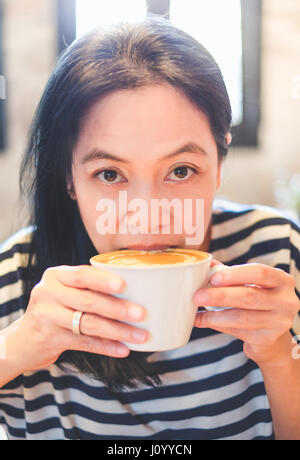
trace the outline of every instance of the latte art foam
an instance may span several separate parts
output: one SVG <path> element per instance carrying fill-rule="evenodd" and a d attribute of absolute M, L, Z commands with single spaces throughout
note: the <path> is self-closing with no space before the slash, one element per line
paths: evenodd
<path fill-rule="evenodd" d="M 123 250 L 110 252 L 97 255 L 93 259 L 94 261 L 116 266 L 128 267 L 151 266 L 155 265 L 160 266 L 172 264 L 184 264 L 197 262 L 206 259 L 209 255 L 199 250 L 185 249 L 166 249 L 162 250 L 145 251 L 131 250 Z"/>

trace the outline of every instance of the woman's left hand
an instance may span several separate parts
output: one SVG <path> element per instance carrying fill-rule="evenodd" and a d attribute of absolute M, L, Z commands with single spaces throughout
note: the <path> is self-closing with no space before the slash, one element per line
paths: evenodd
<path fill-rule="evenodd" d="M 199 289 L 194 295 L 193 300 L 197 306 L 235 307 L 231 309 L 222 311 L 202 311 L 197 313 L 194 326 L 203 328 L 210 328 L 236 337 L 244 341 L 244 353 L 259 365 L 278 359 L 283 352 L 283 347 L 297 313 L 300 308 L 300 302 L 295 292 L 295 280 L 291 275 L 280 269 L 257 263 L 250 263 L 242 265 L 236 265 L 218 272 L 210 278 L 210 282 L 213 287 Z M 211 265 L 219 263 L 214 260 Z"/>

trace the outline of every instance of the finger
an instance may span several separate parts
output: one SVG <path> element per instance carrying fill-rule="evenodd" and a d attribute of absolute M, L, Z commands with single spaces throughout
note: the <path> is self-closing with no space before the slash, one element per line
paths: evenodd
<path fill-rule="evenodd" d="M 208 328 L 225 331 L 236 329 L 253 330 L 257 330 L 261 329 L 270 330 L 274 329 L 274 323 L 279 320 L 275 317 L 273 313 L 261 311 L 248 311 L 239 309 L 230 310 L 217 312 L 203 312 L 197 313 L 195 321 L 195 326 L 203 328 Z"/>
<path fill-rule="evenodd" d="M 266 265 L 255 263 L 248 263 L 250 264 L 238 265 L 229 267 L 220 272 L 217 273 L 211 277 L 210 282 L 213 285 L 221 286 L 244 285 L 244 284 L 255 285 L 267 288 L 275 288 L 281 286 L 285 282 L 293 282 L 289 279 L 292 277 L 281 269 L 272 267 Z"/>
<path fill-rule="evenodd" d="M 238 328 L 231 328 L 219 325 L 212 328 L 217 331 L 234 337 L 245 342 L 250 343 L 258 343 L 256 342 L 264 343 L 268 340 L 274 335 L 271 330 L 260 329 L 254 330 Z"/>
<path fill-rule="evenodd" d="M 213 267 L 217 265 L 225 265 L 223 264 L 219 261 L 216 259 L 212 259 L 211 262 L 211 267 Z"/>
<path fill-rule="evenodd" d="M 124 299 L 120 299 L 114 296 L 85 289 L 78 289 L 61 285 L 55 290 L 55 300 L 67 307 L 80 311 L 94 313 L 101 316 L 122 321 L 135 322 L 142 321 L 146 315 L 146 309 L 139 305 Z"/>
<path fill-rule="evenodd" d="M 80 288 L 89 289 L 94 291 L 108 293 L 108 294 L 120 292 L 125 288 L 126 284 L 124 279 L 117 275 L 105 270 L 103 270 L 97 267 L 86 265 L 79 266 L 63 266 L 51 268 L 45 271 L 45 275 L 48 276 L 50 274 L 55 276 L 57 280 L 66 286 Z"/>
<path fill-rule="evenodd" d="M 147 331 L 121 322 L 112 320 L 90 313 L 84 313 L 81 318 L 80 323 L 80 334 L 89 336 L 133 343 L 143 343 L 147 341 L 149 335 Z M 58 306 L 54 309 L 53 307 L 46 312 L 48 319 L 54 322 L 59 326 L 65 329 L 72 331 L 72 324 L 75 311 L 68 308 Z"/>
<path fill-rule="evenodd" d="M 117 321 L 112 320 L 89 313 L 85 313 L 82 317 L 81 322 L 81 333 L 85 335 L 104 338 L 125 342 L 135 343 L 137 344 L 146 342 L 148 339 L 148 333 L 146 330 L 139 328 Z"/>
<path fill-rule="evenodd" d="M 72 350 L 83 351 L 96 354 L 113 357 L 119 358 L 123 357 L 124 358 L 129 355 L 130 351 L 127 346 L 119 342 L 107 339 L 91 337 L 89 336 L 75 336 L 72 332 L 66 331 L 65 338 L 65 349 Z"/>
<path fill-rule="evenodd" d="M 200 306 L 227 307 L 262 310 L 274 310 L 280 301 L 279 307 L 283 303 L 278 299 L 278 295 L 263 288 L 247 286 L 234 286 L 232 287 L 224 287 L 199 289 L 194 295 L 193 300 L 194 304 Z"/>

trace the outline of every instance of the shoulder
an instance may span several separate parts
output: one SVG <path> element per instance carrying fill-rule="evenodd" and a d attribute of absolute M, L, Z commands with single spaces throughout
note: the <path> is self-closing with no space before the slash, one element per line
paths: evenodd
<path fill-rule="evenodd" d="M 245 218 L 241 221 L 245 223 L 258 220 L 273 219 L 271 218 L 278 219 L 273 222 L 282 223 L 286 223 L 292 226 L 299 231 L 299 222 L 297 222 L 296 217 L 276 208 L 269 206 L 255 203 L 251 204 L 244 204 L 235 202 L 220 198 L 216 198 L 213 204 L 213 216 L 216 224 L 224 222 L 233 219 Z"/>
<path fill-rule="evenodd" d="M 32 237 L 34 230 L 34 226 L 30 226 L 20 230 L 11 236 L 0 245 L 0 276 L 10 271 L 11 268 L 15 268 L 17 266 L 25 266 L 27 261 L 27 257 L 29 252 L 29 248 Z"/>
<path fill-rule="evenodd" d="M 0 254 L 1 254 L 12 249 L 15 245 L 22 244 L 26 244 L 30 243 L 35 227 L 33 226 L 29 226 L 24 228 L 23 228 L 18 231 L 5 240 L 4 242 L 0 243 Z"/>
<path fill-rule="evenodd" d="M 25 269 L 28 260 L 30 244 L 34 230 L 33 225 L 22 229 L 14 234 L 0 245 L 0 329 L 8 326 L 11 322 L 15 320 L 23 314 L 22 305 L 23 289 L 23 285 Z"/>
<path fill-rule="evenodd" d="M 213 205 L 212 222 L 217 237 L 224 237 L 233 236 L 233 241 L 243 240 L 247 237 L 247 242 L 272 241 L 275 243 L 276 239 L 288 238 L 291 243 L 300 249 L 300 225 L 296 218 L 276 208 L 259 204 L 242 204 L 223 199 L 216 198 Z"/>
<path fill-rule="evenodd" d="M 213 206 L 212 223 L 212 247 L 215 252 L 215 257 L 230 265 L 235 265 L 256 262 L 280 268 L 290 273 L 296 280 L 297 291 L 300 292 L 300 227 L 298 221 L 282 211 L 272 207 L 258 204 L 240 204 L 225 200 L 216 199 Z"/>

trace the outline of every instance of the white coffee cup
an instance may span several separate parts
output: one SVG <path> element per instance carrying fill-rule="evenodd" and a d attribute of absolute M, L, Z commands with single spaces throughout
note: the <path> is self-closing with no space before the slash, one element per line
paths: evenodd
<path fill-rule="evenodd" d="M 118 266 L 100 262 L 90 259 L 92 265 L 119 275 L 126 281 L 126 287 L 123 292 L 115 297 L 131 301 L 144 307 L 147 312 L 144 322 L 134 323 L 130 322 L 126 323 L 145 329 L 149 332 L 149 339 L 143 344 L 124 343 L 130 350 L 148 352 L 169 350 L 181 347 L 188 343 L 193 327 L 198 308 L 192 301 L 193 296 L 199 288 L 206 287 L 209 279 L 216 272 L 227 267 L 223 265 L 216 265 L 210 268 L 212 254 L 204 253 L 207 257 L 199 261 L 163 265 L 131 266 Z M 218 310 L 218 307 L 206 307 L 211 310 Z"/>

